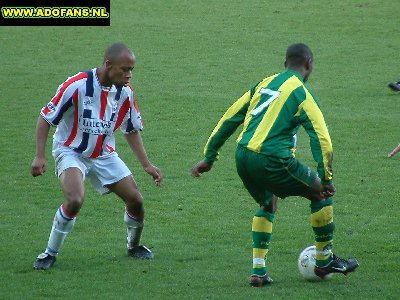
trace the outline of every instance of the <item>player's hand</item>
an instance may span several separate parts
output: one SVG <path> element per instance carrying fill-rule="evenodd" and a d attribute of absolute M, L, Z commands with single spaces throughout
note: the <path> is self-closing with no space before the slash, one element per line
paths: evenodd
<path fill-rule="evenodd" d="M 393 151 L 388 154 L 389 159 L 390 158 L 392 157 L 400 151 L 400 144 L 394 149 L 393 150 Z"/>
<path fill-rule="evenodd" d="M 210 171 L 212 167 L 212 164 L 208 163 L 203 160 L 202 160 L 193 167 L 192 167 L 191 171 L 191 175 L 194 177 L 198 177 L 201 176 L 202 173 Z"/>
<path fill-rule="evenodd" d="M 39 176 L 44 174 L 46 172 L 47 168 L 47 160 L 44 158 L 35 157 L 32 163 L 31 168 L 31 173 L 33 177 Z"/>
<path fill-rule="evenodd" d="M 144 169 L 147 173 L 153 177 L 153 182 L 154 180 L 155 185 L 159 186 L 162 184 L 163 180 L 163 176 L 160 170 L 160 169 L 155 166 L 151 164 L 149 166 L 145 167 L 144 168 Z"/>
<path fill-rule="evenodd" d="M 332 184 L 326 185 L 322 185 L 322 189 L 321 194 L 325 200 L 326 199 L 327 199 L 334 196 L 336 192 L 336 188 L 335 187 L 332 182 Z"/>

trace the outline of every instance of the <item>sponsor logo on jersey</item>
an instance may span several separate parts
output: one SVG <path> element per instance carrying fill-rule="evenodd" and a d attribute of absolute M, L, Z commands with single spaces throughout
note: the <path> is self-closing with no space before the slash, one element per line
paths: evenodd
<path fill-rule="evenodd" d="M 80 131 L 95 135 L 109 135 L 113 133 L 113 129 L 115 125 L 115 121 L 97 119 L 95 118 L 86 118 L 81 115 L 79 119 L 79 129 Z"/>

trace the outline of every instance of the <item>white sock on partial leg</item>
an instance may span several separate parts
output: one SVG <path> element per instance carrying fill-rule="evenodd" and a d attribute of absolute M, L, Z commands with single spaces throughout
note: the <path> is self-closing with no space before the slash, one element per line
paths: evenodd
<path fill-rule="evenodd" d="M 60 206 L 55 215 L 54 219 L 53 224 L 49 238 L 47 247 L 45 252 L 51 255 L 56 256 L 60 248 L 63 244 L 65 239 L 68 234 L 72 229 L 76 221 L 76 217 L 71 218 L 67 216 L 63 209 L 63 206 Z"/>
<path fill-rule="evenodd" d="M 127 249 L 131 249 L 139 245 L 140 240 L 144 224 L 143 223 L 138 221 L 131 215 L 126 211 L 125 212 L 124 217 L 124 221 L 127 226 Z"/>

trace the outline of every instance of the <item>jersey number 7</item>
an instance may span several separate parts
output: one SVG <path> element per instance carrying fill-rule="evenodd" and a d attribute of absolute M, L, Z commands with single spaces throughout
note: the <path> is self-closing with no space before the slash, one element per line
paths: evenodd
<path fill-rule="evenodd" d="M 268 100 L 263 103 L 253 110 L 251 113 L 252 116 L 256 116 L 262 111 L 268 107 L 275 99 L 277 99 L 280 94 L 280 92 L 279 91 L 275 91 L 265 88 L 261 88 L 260 90 L 260 94 L 270 96 Z"/>

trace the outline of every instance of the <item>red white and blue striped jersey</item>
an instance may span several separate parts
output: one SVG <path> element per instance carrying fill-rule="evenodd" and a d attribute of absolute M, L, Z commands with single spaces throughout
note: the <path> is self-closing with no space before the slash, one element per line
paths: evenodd
<path fill-rule="evenodd" d="M 136 104 L 135 93 L 131 86 L 117 87 L 113 85 L 111 88 L 102 87 L 100 84 L 96 74 L 96 68 L 85 72 L 81 72 L 67 79 L 64 83 L 60 85 L 54 97 L 41 111 L 41 115 L 51 126 L 57 126 L 53 139 L 54 145 L 63 145 L 70 148 L 88 158 L 94 158 L 106 156 L 115 151 L 115 140 L 114 133 L 119 127 L 124 134 L 143 130 L 143 126 L 139 110 Z"/>

